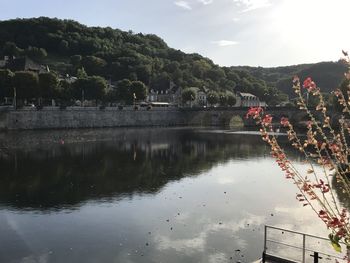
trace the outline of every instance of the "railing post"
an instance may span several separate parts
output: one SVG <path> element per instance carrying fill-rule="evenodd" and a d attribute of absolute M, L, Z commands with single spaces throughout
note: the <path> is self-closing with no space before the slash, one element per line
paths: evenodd
<path fill-rule="evenodd" d="M 305 250 L 306 242 L 306 236 L 307 235 L 303 234 L 303 246 L 302 259 L 302 263 L 305 263 L 306 257 L 306 248 Z"/>
<path fill-rule="evenodd" d="M 265 224 L 264 229 L 264 253 L 266 253 L 267 247 L 266 248 L 267 240 L 267 227 Z"/>

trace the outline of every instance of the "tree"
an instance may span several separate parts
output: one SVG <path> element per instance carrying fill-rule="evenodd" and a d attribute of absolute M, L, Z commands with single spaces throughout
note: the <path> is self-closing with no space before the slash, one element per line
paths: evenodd
<path fill-rule="evenodd" d="M 135 94 L 137 100 L 142 100 L 146 99 L 147 95 L 147 88 L 145 84 L 143 82 L 139 81 L 133 81 L 132 83 L 131 81 L 130 92 L 133 94 Z"/>
<path fill-rule="evenodd" d="M 88 76 L 84 68 L 82 67 L 83 68 L 79 68 L 77 71 L 77 78 L 79 79 L 83 79 L 88 77 Z"/>
<path fill-rule="evenodd" d="M 193 62 L 192 69 L 192 73 L 195 77 L 199 78 L 203 78 L 206 72 L 211 69 L 211 66 L 205 60 L 201 59 L 202 60 L 195 61 Z"/>
<path fill-rule="evenodd" d="M 158 75 L 154 78 L 153 77 L 152 84 L 152 88 L 156 90 L 161 90 L 169 87 L 170 82 L 171 80 L 169 74 L 165 72 L 162 72 L 162 73 Z"/>
<path fill-rule="evenodd" d="M 47 53 L 45 49 L 36 47 L 29 46 L 25 51 L 25 54 L 29 57 L 33 59 L 41 59 L 46 57 L 47 55 Z"/>
<path fill-rule="evenodd" d="M 88 77 L 88 84 L 85 95 L 87 100 L 88 99 L 93 100 L 93 99 L 98 100 L 100 100 L 105 96 L 107 88 L 107 83 L 105 79 L 99 76 L 90 76 L 92 77 Z"/>
<path fill-rule="evenodd" d="M 0 98 L 3 99 L 4 97 L 8 97 L 13 96 L 12 85 L 14 73 L 7 69 L 0 69 Z"/>
<path fill-rule="evenodd" d="M 123 80 L 117 82 L 116 95 L 119 101 L 123 101 L 126 103 L 131 103 L 133 100 L 130 90 L 131 86 L 131 81 L 127 79 L 123 79 Z"/>
<path fill-rule="evenodd" d="M 70 62 L 74 67 L 78 67 L 81 66 L 82 56 L 80 55 L 74 55 L 70 57 Z"/>
<path fill-rule="evenodd" d="M 43 98 L 50 99 L 54 98 L 57 96 L 58 90 L 59 81 L 57 75 L 51 72 L 47 72 L 49 73 L 43 73 L 39 74 L 39 93 Z"/>
<path fill-rule="evenodd" d="M 216 68 L 213 68 L 207 71 L 205 75 L 206 75 L 206 77 L 214 81 L 219 81 L 221 79 L 226 77 L 224 70 L 218 67 L 214 67 Z"/>
<path fill-rule="evenodd" d="M 143 82 L 148 84 L 152 75 L 152 69 L 151 65 L 140 65 L 135 68 L 137 76 L 137 79 Z"/>
<path fill-rule="evenodd" d="M 221 92 L 217 95 L 219 96 L 219 100 L 220 106 L 227 106 L 227 94 L 223 92 Z"/>
<path fill-rule="evenodd" d="M 15 72 L 15 74 L 13 78 L 13 84 L 16 89 L 17 93 L 17 97 L 21 99 L 28 99 L 38 97 L 39 95 L 38 83 L 39 83 L 38 79 L 38 75 L 36 73 L 28 71 L 17 71 L 19 72 Z"/>
<path fill-rule="evenodd" d="M 59 85 L 57 91 L 57 97 L 60 101 L 61 99 L 61 103 L 63 102 L 67 102 L 74 98 L 74 91 L 71 83 L 65 80 L 61 80 L 59 83 Z"/>
<path fill-rule="evenodd" d="M 6 56 L 18 56 L 23 54 L 23 49 L 18 48 L 15 43 L 11 42 L 6 42 L 3 47 L 2 52 L 3 55 Z"/>
<path fill-rule="evenodd" d="M 84 56 L 81 62 L 82 65 L 86 71 L 88 75 L 92 75 L 103 74 L 103 72 L 104 68 L 107 64 L 105 60 L 95 56 L 86 56 L 85 58 Z"/>
<path fill-rule="evenodd" d="M 74 90 L 73 93 L 74 98 L 78 99 L 82 99 L 84 96 L 84 99 L 89 100 L 100 100 L 105 97 L 104 96 L 106 93 L 107 87 L 107 83 L 105 79 L 99 76 L 90 76 L 92 77 L 82 78 L 77 80 L 73 85 Z"/>
<path fill-rule="evenodd" d="M 168 47 L 164 41 L 155 35 L 132 34 L 116 29 L 84 26 L 74 21 L 45 18 L 37 18 L 33 19 L 17 19 L 0 22 L 0 55 L 19 56 L 26 54 L 34 58 L 45 58 L 47 51 L 51 56 L 45 60 L 49 61 L 53 68 L 63 75 L 67 73 L 83 78 L 88 76 L 97 75 L 116 81 L 125 79 L 141 81 L 150 88 L 157 91 L 168 89 L 171 82 L 181 87 L 206 87 L 208 91 L 212 90 L 225 92 L 230 91 L 250 92 L 260 98 L 264 96 L 267 86 L 264 81 L 268 81 L 268 86 L 275 87 L 278 80 L 293 75 L 288 67 L 272 69 L 266 69 L 250 67 L 221 67 L 215 64 L 209 59 L 197 54 L 186 54 L 180 51 Z M 324 82 L 329 78 L 337 82 L 344 66 L 339 63 L 329 63 L 315 67 L 323 73 L 332 67 L 332 73 L 322 78 Z M 307 68 L 304 66 L 291 67 L 293 72 Z M 84 68 L 86 72 L 81 71 L 77 72 L 79 68 Z M 281 78 L 270 76 L 277 73 Z M 266 98 L 273 98 L 272 103 L 276 101 L 272 95 Z M 24 52 L 21 48 L 25 48 Z"/>
<path fill-rule="evenodd" d="M 69 52 L 69 45 L 68 41 L 64 40 L 61 40 L 59 44 L 59 51 L 63 54 L 65 54 L 68 50 Z"/>
<path fill-rule="evenodd" d="M 196 91 L 192 88 L 187 88 L 182 91 L 182 98 L 183 102 L 188 103 L 186 102 L 193 101 L 194 101 L 196 96 Z"/>
<path fill-rule="evenodd" d="M 210 105 L 214 105 L 218 103 L 219 99 L 219 97 L 218 93 L 214 91 L 210 91 L 207 95 L 207 100 Z"/>
<path fill-rule="evenodd" d="M 230 106 L 234 106 L 236 103 L 236 98 L 233 93 L 227 93 L 227 105 Z"/>

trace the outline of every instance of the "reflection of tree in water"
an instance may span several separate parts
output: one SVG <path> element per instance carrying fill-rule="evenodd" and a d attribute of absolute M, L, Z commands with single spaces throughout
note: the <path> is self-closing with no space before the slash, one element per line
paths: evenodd
<path fill-rule="evenodd" d="M 268 154 L 268 149 L 258 136 L 230 135 L 194 132 L 187 130 L 163 131 L 163 134 L 152 132 L 146 133 L 141 130 L 126 138 L 124 135 L 111 141 L 98 142 L 76 143 L 61 145 L 56 144 L 46 148 L 39 148 L 15 150 L 8 156 L 0 157 L 0 164 L 2 168 L 0 179 L 0 201 L 2 205 L 20 208 L 50 209 L 71 208 L 83 201 L 94 199 L 111 198 L 119 198 L 130 196 L 134 193 L 153 193 L 158 191 L 168 182 L 172 180 L 178 180 L 186 176 L 194 176 L 211 168 L 218 163 L 224 163 L 231 159 L 242 159 L 262 157 Z"/>

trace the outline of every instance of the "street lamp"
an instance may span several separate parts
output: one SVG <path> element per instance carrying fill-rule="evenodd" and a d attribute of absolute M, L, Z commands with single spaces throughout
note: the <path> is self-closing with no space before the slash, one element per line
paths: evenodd
<path fill-rule="evenodd" d="M 136 99 L 136 95 L 137 94 L 133 93 L 133 99 L 134 109 L 136 109 L 136 101 L 137 97 Z"/>
<path fill-rule="evenodd" d="M 191 95 L 190 106 L 192 109 L 192 101 L 194 101 L 194 98 L 192 94 Z"/>

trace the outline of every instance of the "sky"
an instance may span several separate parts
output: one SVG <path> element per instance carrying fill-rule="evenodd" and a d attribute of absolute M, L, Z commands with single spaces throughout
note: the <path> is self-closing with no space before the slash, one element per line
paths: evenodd
<path fill-rule="evenodd" d="M 328 61 L 335 61 L 341 58 L 342 50 L 350 50 L 350 39 L 348 15 L 350 11 L 350 0 L 190 0 L 42 0 L 0 0 L 1 11 L 0 20 L 45 16 L 76 20 L 88 26 L 107 26 L 135 32 L 150 33 L 156 34 L 165 40 L 170 47 L 182 50 L 187 53 L 198 53 L 211 59 L 216 63 L 222 66 L 231 66 L 244 65 L 269 67 Z"/>

